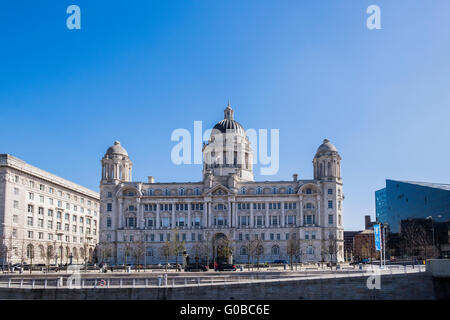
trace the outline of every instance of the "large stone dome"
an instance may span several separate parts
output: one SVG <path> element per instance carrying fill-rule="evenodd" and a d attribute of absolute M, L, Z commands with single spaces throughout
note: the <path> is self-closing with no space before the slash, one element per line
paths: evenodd
<path fill-rule="evenodd" d="M 321 144 L 317 150 L 315 157 L 318 157 L 324 154 L 332 152 L 337 152 L 337 150 L 335 146 L 327 139 L 324 139 L 322 144 Z"/>
<path fill-rule="evenodd" d="M 233 116 L 234 112 L 233 109 L 232 109 L 229 104 L 224 111 L 224 119 L 218 122 L 213 128 L 214 131 L 214 129 L 219 131 L 223 133 L 231 132 L 239 134 L 245 136 L 245 130 L 241 124 L 233 119 L 235 117 Z"/>
<path fill-rule="evenodd" d="M 106 153 L 108 155 L 112 155 L 114 154 L 128 156 L 128 154 L 126 150 L 122 147 L 119 141 L 115 141 L 113 146 L 109 147 Z"/>

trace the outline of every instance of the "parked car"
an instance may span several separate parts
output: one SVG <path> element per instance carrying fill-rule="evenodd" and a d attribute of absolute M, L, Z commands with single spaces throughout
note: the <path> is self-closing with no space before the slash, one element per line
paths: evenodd
<path fill-rule="evenodd" d="M 195 263 L 193 264 L 187 265 L 184 270 L 185 271 L 187 272 L 192 271 L 190 272 L 197 271 L 208 271 L 208 269 L 206 265 L 199 263 Z"/>
<path fill-rule="evenodd" d="M 233 264 L 222 264 L 218 265 L 215 269 L 215 271 L 236 271 L 236 266 Z"/>
<path fill-rule="evenodd" d="M 282 260 L 278 259 L 279 260 L 274 260 L 274 262 L 272 263 L 277 264 L 287 264 L 287 261 L 286 260 Z"/>

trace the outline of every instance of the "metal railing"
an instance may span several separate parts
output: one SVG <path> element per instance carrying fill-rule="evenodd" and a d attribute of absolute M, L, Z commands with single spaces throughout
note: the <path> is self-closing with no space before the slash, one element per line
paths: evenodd
<path fill-rule="evenodd" d="M 43 278 L 38 275 L 34 278 L 4 278 L 0 279 L 0 288 L 37 289 L 65 289 L 69 288 L 80 289 L 137 288 L 178 287 L 213 285 L 225 285 L 241 283 L 279 282 L 316 279 L 344 278 L 357 277 L 366 277 L 378 274 L 382 276 L 425 272 L 425 266 L 410 266 L 389 266 L 385 269 L 375 268 L 369 268 L 361 270 L 355 270 L 352 268 L 344 268 L 340 270 L 327 271 L 307 269 L 296 273 L 288 272 L 285 274 L 264 274 L 264 272 L 248 274 L 242 273 L 222 275 L 196 275 L 188 276 L 187 274 L 172 276 L 166 273 L 158 276 L 150 277 L 134 277 L 131 275 L 127 277 L 113 277 L 109 276 L 94 278 L 79 278 L 78 282 L 68 275 L 64 276 L 49 278 Z"/>

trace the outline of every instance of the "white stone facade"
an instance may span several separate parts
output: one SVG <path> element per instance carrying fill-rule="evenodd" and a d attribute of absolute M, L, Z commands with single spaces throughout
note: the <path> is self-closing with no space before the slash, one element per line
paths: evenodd
<path fill-rule="evenodd" d="M 0 251 L 0 264 L 14 263 L 52 264 L 83 263 L 84 259 L 91 260 L 99 238 L 99 195 L 95 192 L 26 163 L 19 159 L 8 154 L 0 154 Z"/>
<path fill-rule="evenodd" d="M 183 242 L 189 256 L 193 257 L 200 246 L 212 252 L 207 255 L 213 257 L 218 254 L 214 245 L 208 246 L 218 235 L 225 236 L 229 241 L 234 262 L 247 262 L 249 243 L 257 237 L 263 246 L 258 256 L 259 262 L 271 262 L 275 260 L 289 260 L 288 248 L 289 238 L 298 240 L 300 248 L 293 259 L 300 262 L 343 261 L 343 193 L 340 166 L 341 158 L 333 145 L 327 140 L 320 146 L 313 160 L 314 180 L 298 180 L 296 173 L 291 181 L 253 181 L 252 159 L 253 154 L 242 126 L 233 119 L 233 110 L 228 105 L 224 119 L 215 126 L 209 142 L 203 149 L 203 180 L 198 182 L 176 183 L 157 183 L 151 176 L 147 182 L 133 182 L 131 178 L 132 172 L 132 163 L 125 149 L 116 141 L 102 159 L 102 177 L 100 191 L 101 232 L 100 245 L 108 246 L 112 251 L 110 262 L 124 263 L 126 258 L 128 263 L 137 262 L 130 249 L 137 241 L 145 246 L 145 256 L 138 263 L 152 264 L 166 262 L 161 247 L 176 236 Z M 233 146 L 214 147 L 212 143 L 226 132 L 234 142 Z M 168 261 L 174 262 L 176 258 L 172 255 Z"/>

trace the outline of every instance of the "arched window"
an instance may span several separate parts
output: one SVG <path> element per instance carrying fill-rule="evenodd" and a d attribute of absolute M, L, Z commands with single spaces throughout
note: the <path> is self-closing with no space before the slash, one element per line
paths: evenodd
<path fill-rule="evenodd" d="M 272 188 L 272 193 L 275 194 L 279 193 L 278 192 L 278 189 L 275 187 Z"/>
<path fill-rule="evenodd" d="M 135 211 L 135 206 L 134 205 L 130 205 L 128 208 L 129 211 Z"/>
<path fill-rule="evenodd" d="M 153 189 L 148 189 L 147 193 L 148 193 L 149 196 L 153 196 Z"/>
<path fill-rule="evenodd" d="M 34 257 L 34 248 L 32 244 L 29 244 L 27 247 L 27 258 L 29 259 L 33 259 Z"/>
<path fill-rule="evenodd" d="M 306 194 L 312 194 L 312 190 L 309 188 L 307 189 L 306 190 Z"/>
<path fill-rule="evenodd" d="M 146 248 L 146 256 L 149 257 L 153 257 L 153 249 L 151 248 Z"/>
<path fill-rule="evenodd" d="M 248 250 L 247 252 L 247 247 L 243 246 L 240 248 L 240 255 L 243 256 L 247 256 L 248 252 L 247 254 Z"/>
<path fill-rule="evenodd" d="M 311 203 L 307 203 L 306 206 L 307 209 L 311 209 L 312 208 L 312 204 Z"/>
<path fill-rule="evenodd" d="M 164 194 L 167 196 L 170 195 L 169 189 L 165 188 L 164 190 Z"/>
<path fill-rule="evenodd" d="M 180 196 L 184 195 L 184 188 L 179 188 L 178 193 Z"/>
<path fill-rule="evenodd" d="M 289 194 L 293 194 L 293 188 L 292 187 L 288 187 L 287 189 L 287 193 Z"/>
<path fill-rule="evenodd" d="M 199 188 L 195 188 L 194 190 L 194 194 L 196 195 L 200 195 L 200 189 Z"/>
<path fill-rule="evenodd" d="M 307 250 L 307 254 L 312 255 L 314 254 L 314 248 L 312 246 L 308 246 Z"/>
<path fill-rule="evenodd" d="M 331 176 L 332 175 L 331 168 L 331 164 L 332 163 L 328 162 L 327 167 L 327 176 Z"/>
<path fill-rule="evenodd" d="M 274 256 L 278 256 L 280 252 L 280 249 L 278 245 L 273 245 L 275 246 L 272 246 L 271 250 L 271 254 Z"/>
<path fill-rule="evenodd" d="M 262 194 L 262 187 L 257 187 L 256 192 L 258 194 Z"/>
<path fill-rule="evenodd" d="M 242 187 L 241 190 L 241 194 L 246 194 L 247 192 L 246 188 L 244 187 Z"/>

